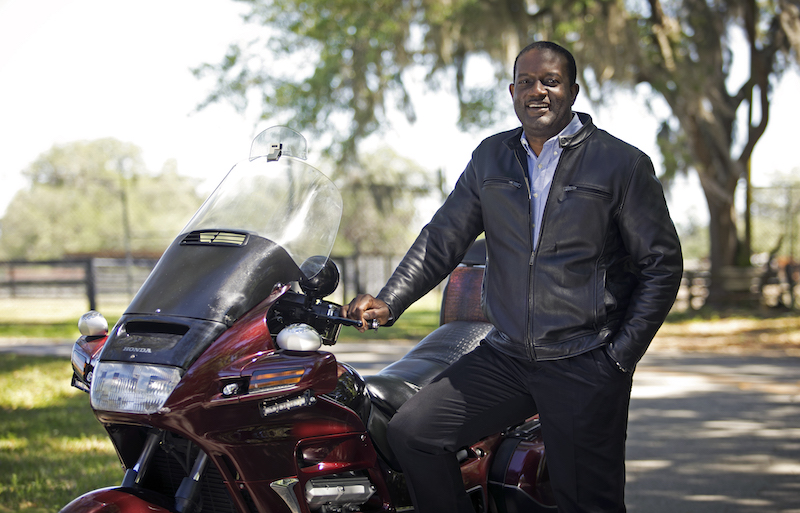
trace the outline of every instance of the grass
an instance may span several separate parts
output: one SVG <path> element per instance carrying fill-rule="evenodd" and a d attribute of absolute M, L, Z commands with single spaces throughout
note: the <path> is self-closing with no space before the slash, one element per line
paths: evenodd
<path fill-rule="evenodd" d="M 439 326 L 439 311 L 427 308 L 413 307 L 403 314 L 396 324 L 390 327 L 379 328 L 377 331 L 369 330 L 363 334 L 352 328 L 343 328 L 338 341 L 345 343 L 350 342 L 365 342 L 371 340 L 390 340 L 394 339 L 411 340 L 420 340 Z"/>
<path fill-rule="evenodd" d="M 0 473 L 0 512 L 56 512 L 74 498 L 90 490 L 119 483 L 122 476 L 119 462 L 111 443 L 102 427 L 91 412 L 88 395 L 70 387 L 71 368 L 68 361 L 62 358 L 21 356 L 7 353 L 0 355 Z"/>
<path fill-rule="evenodd" d="M 79 317 L 89 310 L 86 299 L 73 298 L 0 298 L 0 338 L 46 338 L 73 339 L 79 336 L 77 324 Z M 100 305 L 99 309 L 111 323 L 117 320 L 122 314 L 127 304 L 118 301 Z"/>
<path fill-rule="evenodd" d="M 0 337 L 5 338 L 41 338 L 70 339 L 77 338 L 79 334 L 76 322 L 60 322 L 43 324 L 39 323 L 4 323 L 0 324 Z"/>

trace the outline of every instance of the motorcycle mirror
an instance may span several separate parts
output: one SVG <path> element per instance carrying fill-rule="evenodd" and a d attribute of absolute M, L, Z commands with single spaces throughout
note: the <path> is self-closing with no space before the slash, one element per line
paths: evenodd
<path fill-rule="evenodd" d="M 85 336 L 103 336 L 108 334 L 108 323 L 102 314 L 93 310 L 82 315 L 79 320 L 78 325 L 80 333 Z"/>
<path fill-rule="evenodd" d="M 340 277 L 338 268 L 331 258 L 324 256 L 312 256 L 305 261 L 301 266 L 301 270 L 304 274 L 304 278 L 300 280 L 300 286 L 305 294 L 314 298 L 323 298 L 333 293 L 338 286 Z"/>
<path fill-rule="evenodd" d="M 289 156 L 305 160 L 307 159 L 307 143 L 304 137 L 298 132 L 290 128 L 283 126 L 275 126 L 267 129 L 258 134 L 254 139 L 252 143 L 249 157 L 251 160 L 257 157 L 264 156 L 271 156 L 271 160 L 276 160 L 282 156 Z"/>
<path fill-rule="evenodd" d="M 296 323 L 286 327 L 278 333 L 276 340 L 278 347 L 285 350 L 305 352 L 316 351 L 322 346 L 322 339 L 319 333 L 312 327 L 306 324 Z"/>

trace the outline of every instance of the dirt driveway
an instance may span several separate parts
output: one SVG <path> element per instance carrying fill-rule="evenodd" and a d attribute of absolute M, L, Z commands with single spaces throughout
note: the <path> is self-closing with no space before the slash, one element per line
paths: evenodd
<path fill-rule="evenodd" d="M 630 411 L 627 491 L 629 511 L 636 513 L 713 513 L 800 512 L 800 317 L 759 320 L 722 320 L 665 326 L 637 368 Z"/>
<path fill-rule="evenodd" d="M 698 321 L 671 323 L 663 328 L 638 367 L 634 379 L 627 449 L 628 484 L 626 490 L 629 513 L 800 513 L 800 317 L 788 318 Z M 373 373 L 400 357 L 411 347 L 410 343 L 397 341 L 380 344 L 339 344 L 333 348 L 338 357 L 353 364 L 364 374 Z"/>

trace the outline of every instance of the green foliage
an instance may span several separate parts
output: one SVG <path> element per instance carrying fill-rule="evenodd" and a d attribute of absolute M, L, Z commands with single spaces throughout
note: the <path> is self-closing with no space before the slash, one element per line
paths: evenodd
<path fill-rule="evenodd" d="M 178 175 L 174 162 L 168 162 L 159 174 L 152 174 L 145 169 L 140 148 L 111 138 L 92 141 L 57 145 L 42 155 L 24 171 L 31 186 L 18 192 L 12 200 L 2 221 L 0 236 L 0 259 L 32 260 L 55 259 L 74 254 L 123 254 L 126 249 L 126 233 L 123 212 L 127 213 L 130 229 L 130 248 L 134 253 L 159 255 L 201 203 L 194 180 Z"/>
<path fill-rule="evenodd" d="M 95 488 L 117 484 L 121 481 L 122 473 L 114 449 L 103 428 L 91 412 L 88 395 L 70 387 L 71 368 L 68 360 L 61 358 L 34 358 L 5 353 L 0 360 L 0 390 L 4 391 L 0 398 L 0 512 L 44 512 L 57 511 L 77 496 Z"/>
<path fill-rule="evenodd" d="M 245 0 L 250 6 L 249 20 L 269 27 L 263 38 L 244 47 L 233 44 L 220 64 L 203 66 L 194 71 L 199 77 L 209 73 L 217 75 L 217 87 L 206 103 L 224 99 L 243 109 L 251 98 L 247 94 L 255 89 L 260 93 L 264 119 L 292 119 L 292 124 L 311 134 L 326 134 L 333 138 L 332 148 L 337 160 L 354 156 L 353 141 L 377 130 L 384 119 L 383 109 L 387 101 L 398 104 L 411 117 L 410 103 L 401 78 L 402 69 L 408 58 L 405 48 L 414 11 L 404 2 L 381 0 L 365 3 L 354 0 L 275 0 L 271 1 Z"/>

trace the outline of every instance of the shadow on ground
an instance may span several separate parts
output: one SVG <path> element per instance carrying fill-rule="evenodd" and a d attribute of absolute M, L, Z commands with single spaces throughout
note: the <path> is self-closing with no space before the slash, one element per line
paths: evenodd
<path fill-rule="evenodd" d="M 775 358 L 658 352 L 646 355 L 636 373 L 630 416 L 627 465 L 628 470 L 627 501 L 630 512 L 664 512 L 701 513 L 800 512 L 800 358 Z"/>

